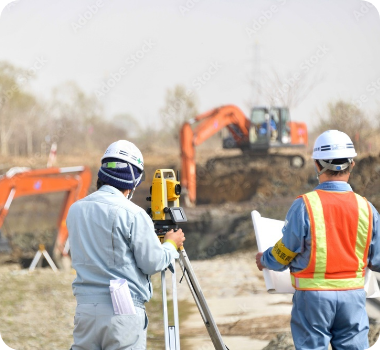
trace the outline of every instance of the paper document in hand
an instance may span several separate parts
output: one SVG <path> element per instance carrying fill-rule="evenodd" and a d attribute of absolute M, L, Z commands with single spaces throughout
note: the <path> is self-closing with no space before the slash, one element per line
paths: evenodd
<path fill-rule="evenodd" d="M 257 244 L 259 252 L 263 252 L 269 248 L 274 246 L 282 237 L 282 229 L 284 225 L 284 221 L 276 220 L 262 217 L 258 211 L 252 211 L 251 214 L 256 237 Z M 268 270 L 269 269 L 263 269 L 264 280 L 265 280 L 267 291 L 270 293 L 294 293 L 295 290 L 291 284 L 290 271 L 287 269 L 281 272 Z M 375 298 L 380 297 L 379 285 L 373 272 L 367 268 L 366 271 L 365 282 L 365 286 L 364 288 L 366 292 L 367 298 Z"/>
<path fill-rule="evenodd" d="M 110 280 L 110 291 L 115 315 L 135 315 L 136 313 L 135 307 L 133 303 L 128 284 L 125 279 Z"/>
<path fill-rule="evenodd" d="M 275 220 L 262 217 L 258 211 L 253 211 L 251 213 L 256 239 L 259 252 L 263 252 L 269 248 L 274 246 L 276 242 L 282 238 L 282 229 L 284 225 L 284 221 Z M 272 271 L 265 268 L 263 271 L 264 278 L 268 293 L 294 293 L 294 289 L 291 284 L 290 274 L 288 269 L 282 272 Z"/>
<path fill-rule="evenodd" d="M 365 284 L 364 288 L 366 292 L 366 297 L 369 298 L 376 298 L 380 297 L 380 292 L 379 285 L 378 283 L 374 272 L 367 268 L 366 269 L 365 280 Z"/>

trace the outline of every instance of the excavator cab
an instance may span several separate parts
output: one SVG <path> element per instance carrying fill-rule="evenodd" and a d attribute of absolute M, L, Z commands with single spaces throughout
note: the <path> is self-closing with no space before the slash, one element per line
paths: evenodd
<path fill-rule="evenodd" d="M 230 125 L 227 131 L 227 137 L 223 137 L 223 148 L 239 148 L 244 152 L 250 152 L 256 154 L 267 154 L 270 149 L 293 148 L 304 148 L 307 143 L 307 131 L 305 123 L 291 122 L 289 109 L 285 107 L 254 107 L 251 111 L 249 129 L 248 134 L 248 138 L 241 137 L 237 137 L 231 134 L 231 128 L 236 135 L 240 131 L 236 125 Z"/>
<path fill-rule="evenodd" d="M 249 132 L 249 149 L 266 149 L 284 144 L 289 144 L 291 141 L 289 123 L 290 120 L 288 108 L 278 108 L 254 107 L 251 112 L 251 124 Z"/>

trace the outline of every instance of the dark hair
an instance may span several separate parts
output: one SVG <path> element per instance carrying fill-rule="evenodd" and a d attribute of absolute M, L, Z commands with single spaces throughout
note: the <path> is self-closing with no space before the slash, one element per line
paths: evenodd
<path fill-rule="evenodd" d="M 103 185 L 109 185 L 109 184 L 105 182 L 98 177 L 96 185 L 98 191 Z M 118 187 L 112 186 L 113 187 L 119 190 L 119 191 L 124 193 L 126 190 L 127 189 L 116 188 Z"/>
<path fill-rule="evenodd" d="M 349 173 L 350 167 L 347 167 L 346 169 L 339 171 L 335 171 L 327 169 L 324 173 L 329 176 L 340 176 Z M 335 164 L 337 165 L 347 163 L 349 160 L 347 158 L 343 158 L 341 159 L 336 159 L 332 160 L 331 164 Z M 316 160 L 321 169 L 323 169 L 324 168 L 319 161 L 320 160 Z M 326 162 L 328 162 L 328 160 L 323 160 Z"/>

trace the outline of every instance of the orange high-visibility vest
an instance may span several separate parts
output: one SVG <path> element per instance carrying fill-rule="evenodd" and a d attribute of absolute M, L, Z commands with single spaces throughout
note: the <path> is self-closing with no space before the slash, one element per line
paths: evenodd
<path fill-rule="evenodd" d="M 317 190 L 300 196 L 305 202 L 310 221 L 311 237 L 311 252 L 308 266 L 303 270 L 291 274 L 292 284 L 295 289 L 300 290 L 342 290 L 359 289 L 364 287 L 364 279 L 369 247 L 372 237 L 372 210 L 367 200 L 351 191 L 339 192 Z"/>

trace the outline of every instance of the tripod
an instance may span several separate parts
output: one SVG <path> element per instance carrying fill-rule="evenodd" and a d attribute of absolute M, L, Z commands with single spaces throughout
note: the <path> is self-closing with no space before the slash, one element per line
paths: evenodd
<path fill-rule="evenodd" d="M 206 301 L 196 276 L 184 248 L 179 250 L 179 264 L 190 290 L 212 342 L 214 346 L 215 350 L 229 350 L 223 342 L 221 335 L 209 309 Z M 177 290 L 175 266 L 173 262 L 169 267 L 169 269 L 172 273 L 172 290 L 173 304 L 174 326 L 169 326 L 168 321 L 167 299 L 166 292 L 167 290 L 165 277 L 166 271 L 162 271 L 161 276 L 162 297 L 163 305 L 164 328 L 165 332 L 165 350 L 180 350 L 179 331 L 178 305 L 177 298 Z"/>
<path fill-rule="evenodd" d="M 45 248 L 45 245 L 41 244 L 39 246 L 39 250 L 36 254 L 29 268 L 29 271 L 34 271 L 39 261 L 42 256 L 45 257 L 45 258 L 54 272 L 57 272 L 58 270 L 54 262 L 48 253 Z"/>
<path fill-rule="evenodd" d="M 153 177 L 152 185 L 150 189 L 150 196 L 146 198 L 151 204 L 147 211 L 153 220 L 156 233 L 161 243 L 163 243 L 165 234 L 171 229 L 177 230 L 179 224 L 186 222 L 187 218 L 182 207 L 179 206 L 179 199 L 181 192 L 181 188 L 179 180 L 179 173 L 175 176 L 174 170 L 170 169 L 157 169 Z M 179 250 L 179 263 L 192 295 L 214 346 L 215 350 L 229 350 L 224 344 L 217 326 L 212 316 L 185 250 L 182 246 Z M 173 308 L 174 320 L 174 326 L 169 326 L 168 317 L 165 271 L 161 272 L 161 279 L 165 341 L 165 350 L 180 350 L 177 291 L 175 268 L 174 261 L 169 265 L 169 269 L 172 273 Z"/>

